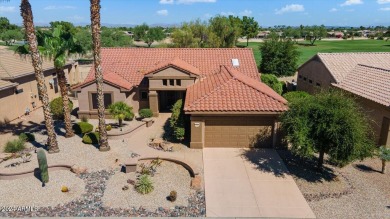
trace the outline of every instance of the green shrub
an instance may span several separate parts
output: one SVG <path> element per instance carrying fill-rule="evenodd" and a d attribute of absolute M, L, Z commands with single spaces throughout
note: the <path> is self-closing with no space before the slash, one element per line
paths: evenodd
<path fill-rule="evenodd" d="M 80 122 L 78 123 L 73 125 L 73 129 L 76 134 L 83 134 L 88 133 L 93 131 L 93 125 L 89 124 L 91 123 L 84 122 Z"/>
<path fill-rule="evenodd" d="M 267 85 L 271 88 L 276 92 L 279 94 L 282 94 L 283 90 L 283 83 L 280 81 L 278 79 L 275 75 L 271 74 L 261 74 L 261 81 Z"/>
<path fill-rule="evenodd" d="M 110 131 L 112 128 L 112 126 L 110 125 L 106 125 L 106 131 Z M 99 126 L 96 126 L 95 131 L 95 132 L 99 132 Z"/>
<path fill-rule="evenodd" d="M 98 144 L 100 139 L 99 133 L 97 132 L 91 132 L 86 134 L 85 134 L 82 139 L 82 142 L 86 144 Z"/>
<path fill-rule="evenodd" d="M 50 102 L 50 109 L 54 119 L 62 120 L 64 119 L 63 104 L 62 97 L 57 97 L 59 98 L 56 98 Z M 70 99 L 69 102 L 69 109 L 73 109 L 73 103 Z"/>
<path fill-rule="evenodd" d="M 153 191 L 154 187 L 152 182 L 148 175 L 140 175 L 137 182 L 135 186 L 136 191 L 142 194 L 147 194 Z"/>
<path fill-rule="evenodd" d="M 87 116 L 83 115 L 81 118 L 81 121 L 84 122 L 88 122 L 88 120 L 89 120 Z"/>
<path fill-rule="evenodd" d="M 139 115 L 144 118 L 149 118 L 153 116 L 153 113 L 151 109 L 145 108 L 147 109 L 142 109 L 139 111 Z"/>
<path fill-rule="evenodd" d="M 173 106 L 172 110 L 172 114 L 170 120 L 170 126 L 173 131 L 173 136 L 175 139 L 180 141 L 184 139 L 185 133 L 184 123 L 183 102 L 180 98 Z"/>
<path fill-rule="evenodd" d="M 122 101 L 120 101 L 113 104 L 109 105 L 108 109 L 110 114 L 116 119 L 117 119 L 120 127 L 122 126 L 122 122 L 124 119 L 131 120 L 134 118 L 133 108 L 129 106 L 124 102 Z"/>
<path fill-rule="evenodd" d="M 35 141 L 35 137 L 34 134 L 27 132 L 23 133 L 22 132 L 19 136 L 19 138 L 25 141 L 30 142 Z"/>
<path fill-rule="evenodd" d="M 288 92 L 282 96 L 289 102 L 296 101 L 294 100 L 305 98 L 311 96 L 310 94 L 304 91 L 290 91 L 292 92 Z"/>
<path fill-rule="evenodd" d="M 49 180 L 48 167 L 46 155 L 44 150 L 40 148 L 39 150 L 38 148 L 37 155 L 38 161 L 41 178 L 41 180 L 43 183 L 47 183 Z"/>
<path fill-rule="evenodd" d="M 24 148 L 25 150 L 25 140 L 23 139 L 17 138 L 19 139 L 12 140 L 7 142 L 4 151 L 6 153 L 15 153 L 23 150 Z"/>

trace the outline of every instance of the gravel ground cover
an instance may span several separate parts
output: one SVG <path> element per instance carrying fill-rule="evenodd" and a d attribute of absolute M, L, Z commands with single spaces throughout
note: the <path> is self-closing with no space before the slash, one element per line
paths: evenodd
<path fill-rule="evenodd" d="M 320 174 L 314 170 L 315 161 L 304 161 L 294 156 L 287 151 L 278 151 L 295 180 L 302 193 L 315 214 L 318 218 L 338 218 L 342 219 L 347 218 L 390 218 L 390 173 L 384 174 L 378 173 L 381 169 L 381 162 L 378 158 L 367 159 L 361 162 L 355 162 L 342 168 L 333 167 L 326 163 L 324 173 Z"/>
<path fill-rule="evenodd" d="M 43 188 L 40 180 L 33 176 L 12 180 L 0 180 L 0 206 L 30 206 L 41 207 L 49 205 L 54 205 L 63 204 L 81 196 L 84 192 L 84 188 L 85 186 L 83 180 L 75 176 L 75 174 L 69 171 L 62 170 L 60 171 L 54 171 L 49 173 L 49 182 Z M 61 186 L 66 186 L 69 188 L 69 192 L 65 193 L 61 192 Z"/>
<path fill-rule="evenodd" d="M 81 217 L 98 217 L 103 216 L 107 217 L 112 216 L 121 217 L 119 216 L 134 217 L 142 216 L 159 217 L 176 217 L 180 216 L 187 217 L 205 217 L 206 213 L 204 192 L 197 192 L 189 197 L 187 206 L 177 206 L 168 209 L 163 207 L 159 207 L 152 211 L 146 209 L 142 207 L 125 209 L 123 208 L 116 208 L 104 207 L 102 200 L 106 187 L 107 181 L 116 173 L 113 171 L 107 171 L 106 170 L 94 172 L 79 175 L 80 179 L 84 180 L 85 186 L 85 192 L 81 198 L 71 201 L 67 203 L 49 207 L 41 207 L 33 211 L 8 211 L 0 212 L 0 217 L 62 217 L 66 216 Z"/>
<path fill-rule="evenodd" d="M 157 167 L 157 171 L 151 179 L 153 183 L 154 189 L 151 193 L 144 195 L 137 192 L 133 186 L 127 183 L 127 180 L 130 179 L 135 181 L 138 174 L 134 173 L 127 174 L 119 172 L 116 172 L 108 182 L 106 191 L 103 198 L 104 206 L 118 208 L 142 207 L 148 210 L 152 210 L 161 207 L 169 209 L 178 206 L 188 206 L 188 200 L 191 194 L 190 184 L 191 178 L 188 171 L 183 167 L 174 163 L 166 161 L 163 161 L 161 166 Z M 176 191 L 178 195 L 176 202 L 171 202 L 167 200 L 167 197 L 172 190 Z M 122 187 L 126 185 L 130 186 L 128 190 L 122 192 Z"/>

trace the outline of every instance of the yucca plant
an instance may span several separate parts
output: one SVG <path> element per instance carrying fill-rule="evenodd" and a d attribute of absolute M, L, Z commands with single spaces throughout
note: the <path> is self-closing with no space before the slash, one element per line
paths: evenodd
<path fill-rule="evenodd" d="M 108 107 L 109 111 L 109 112 L 114 118 L 118 120 L 119 126 L 120 128 L 122 125 L 122 121 L 125 119 L 133 119 L 134 115 L 133 111 L 133 108 L 129 106 L 125 103 L 121 101 L 120 101 L 113 104 L 112 104 Z"/>
<path fill-rule="evenodd" d="M 142 194 L 147 194 L 153 191 L 154 187 L 152 182 L 148 175 L 140 175 L 137 182 L 135 186 L 136 191 Z"/>
<path fill-rule="evenodd" d="M 386 162 L 389 161 L 390 161 L 390 148 L 386 148 L 385 146 L 381 146 L 379 149 L 379 157 L 382 161 L 382 171 L 381 171 L 384 175 L 386 172 Z"/>

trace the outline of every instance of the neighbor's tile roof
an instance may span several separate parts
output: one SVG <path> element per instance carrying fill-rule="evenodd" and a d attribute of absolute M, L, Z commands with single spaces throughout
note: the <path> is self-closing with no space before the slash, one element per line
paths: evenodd
<path fill-rule="evenodd" d="M 34 69 L 32 66 L 31 60 L 30 56 L 26 55 L 20 56 L 22 55 L 15 54 L 14 52 L 7 49 L 1 48 L 0 51 L 0 78 L 3 79 L 10 79 L 20 77 L 25 75 L 34 74 Z M 43 59 L 42 64 L 42 69 L 45 70 L 53 69 L 54 67 L 53 62 L 48 60 Z"/>
<path fill-rule="evenodd" d="M 390 52 L 360 52 L 356 53 L 352 52 L 353 53 L 318 53 L 317 55 L 328 69 L 336 81 L 337 82 L 341 82 L 346 75 L 359 64 L 371 66 L 379 68 L 390 69 Z"/>
<path fill-rule="evenodd" d="M 350 71 L 344 78 L 343 82 L 336 84 L 337 83 L 331 85 L 338 87 L 354 94 L 373 101 L 386 106 L 390 106 L 390 68 L 384 69 L 379 68 L 370 66 L 362 65 L 358 65 Z M 387 61 L 390 62 L 390 59 Z"/>
<path fill-rule="evenodd" d="M 0 80 L 0 90 L 9 89 L 7 88 L 15 87 L 19 84 L 11 82 L 10 81 Z"/>
<path fill-rule="evenodd" d="M 241 73 L 237 70 L 229 67 L 222 66 L 219 71 L 212 75 L 209 75 L 205 78 L 191 86 L 187 89 L 184 111 L 189 112 L 281 112 L 287 110 L 286 100 L 266 85 L 258 80 L 247 76 Z"/>
<path fill-rule="evenodd" d="M 222 65 L 232 66 L 231 59 L 239 59 L 240 65 L 237 69 L 244 74 L 251 78 L 258 79 L 258 69 L 253 54 L 252 49 L 240 48 L 211 48 L 207 49 L 203 48 L 102 48 L 101 53 L 103 75 L 107 71 L 116 73 L 134 86 L 139 85 L 143 78 L 145 73 L 155 69 L 162 68 L 168 64 L 174 65 L 193 72 L 198 73 L 202 76 L 212 74 Z M 84 82 L 76 87 L 82 86 L 87 82 L 94 80 L 94 68 L 92 68 Z"/>

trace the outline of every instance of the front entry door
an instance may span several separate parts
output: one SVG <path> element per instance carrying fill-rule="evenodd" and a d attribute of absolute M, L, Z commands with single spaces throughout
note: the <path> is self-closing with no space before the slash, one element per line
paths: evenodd
<path fill-rule="evenodd" d="M 159 95 L 159 110 L 163 112 L 165 111 L 169 111 L 171 110 L 173 105 L 175 104 L 177 100 L 182 99 L 184 99 L 184 91 L 160 91 L 158 97 Z"/>

